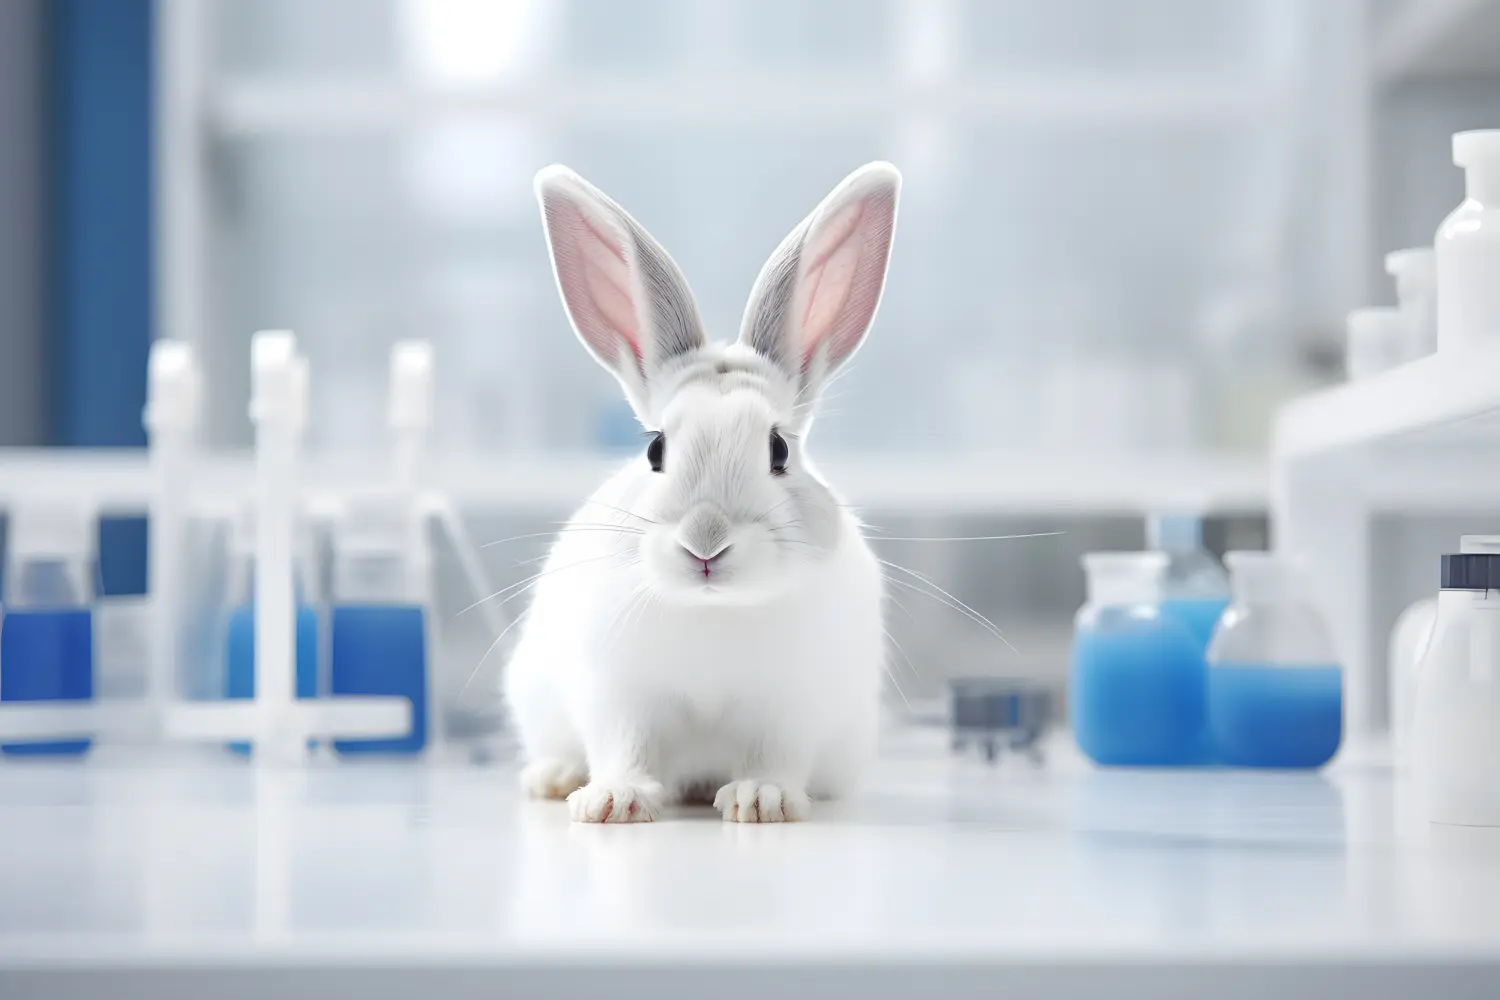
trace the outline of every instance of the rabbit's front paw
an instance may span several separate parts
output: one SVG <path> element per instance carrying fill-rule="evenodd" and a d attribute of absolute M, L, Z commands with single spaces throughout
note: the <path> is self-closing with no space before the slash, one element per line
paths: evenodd
<path fill-rule="evenodd" d="M 553 799 L 564 799 L 587 782 L 587 770 L 584 765 L 555 758 L 544 758 L 528 765 L 521 771 L 521 783 L 526 792 L 534 798 Z"/>
<path fill-rule="evenodd" d="M 729 782 L 719 790 L 713 803 L 727 821 L 745 823 L 771 823 L 799 821 L 806 818 L 810 803 L 808 795 L 801 789 L 783 788 L 777 785 L 758 780 L 743 780 Z"/>
<path fill-rule="evenodd" d="M 665 790 L 661 784 L 648 778 L 592 781 L 567 796 L 572 818 L 575 822 L 608 823 L 651 822 L 660 815 Z"/>

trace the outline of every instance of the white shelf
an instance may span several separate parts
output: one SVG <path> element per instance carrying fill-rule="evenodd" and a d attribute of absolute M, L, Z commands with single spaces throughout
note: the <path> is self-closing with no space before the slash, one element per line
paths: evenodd
<path fill-rule="evenodd" d="M 1349 449 L 1420 447 L 1425 450 L 1482 441 L 1500 442 L 1500 343 L 1458 352 L 1435 354 L 1366 379 L 1305 396 L 1286 405 L 1277 416 L 1272 450 L 1277 459 L 1294 461 Z"/>
<path fill-rule="evenodd" d="M 1386 83 L 1408 80 L 1500 75 L 1500 5 L 1488 0 L 1397 0 L 1390 4 L 1390 13 L 1378 27 L 1373 60 L 1376 77 Z"/>
<path fill-rule="evenodd" d="M 381 131 L 427 125 L 444 118 L 534 118 L 546 122 L 713 122 L 759 120 L 823 123 L 866 119 L 879 124 L 903 113 L 1047 122 L 1196 121 L 1238 116 L 1269 107 L 1275 96 L 1267 87 L 1189 79 L 1138 80 L 1113 77 L 994 77 L 929 85 L 879 79 L 799 78 L 781 75 L 645 80 L 624 79 L 598 83 L 559 80 L 472 89 L 446 89 L 410 83 L 372 81 L 312 82 L 251 79 L 226 81 L 214 90 L 208 102 L 211 125 L 222 135 L 243 136 Z"/>
<path fill-rule="evenodd" d="M 865 510 L 900 513 L 1023 515 L 1076 514 L 1138 514 L 1157 509 L 1191 507 L 1213 513 L 1263 513 L 1268 503 L 1268 472 L 1264 459 L 1231 455 L 994 455 L 940 456 L 891 454 L 872 456 L 837 456 L 821 463 L 819 468 L 848 501 Z M 580 504 L 623 460 L 581 456 L 516 457 L 475 455 L 434 458 L 427 481 L 465 509 L 560 514 Z M 145 513 L 150 487 L 144 452 L 64 450 L 0 450 L 0 508 L 63 495 L 111 514 Z M 381 456 L 312 456 L 304 471 L 306 489 L 314 493 L 367 484 L 390 464 Z M 240 495 L 250 488 L 252 469 L 248 455 L 221 455 L 204 458 L 199 486 L 208 494 Z"/>
<path fill-rule="evenodd" d="M 940 731 L 895 739 L 865 794 L 850 803 L 817 804 L 808 823 L 760 828 L 725 825 L 711 809 L 670 810 L 657 824 L 621 827 L 571 826 L 562 803 L 522 801 L 513 770 L 380 763 L 278 770 L 231 763 L 146 766 L 117 758 L 0 768 L 0 933 L 0 991 L 7 996 L 298 997 L 695 996 L 1117 996 L 1257 998 L 1491 996 L 1500 970 L 1500 841 L 1407 822 L 1391 771 L 1369 767 L 1324 773 L 1089 770 L 1056 748 L 1047 769 L 952 760 L 937 748 Z"/>
<path fill-rule="evenodd" d="M 1500 500 L 1500 342 L 1470 349 L 1436 354 L 1366 379 L 1308 395 L 1281 408 L 1273 433 L 1273 533 L 1277 548 L 1305 558 L 1345 669 L 1345 733 L 1348 740 L 1359 744 L 1383 733 L 1386 723 L 1385 647 L 1389 621 L 1375 621 L 1372 516 L 1387 511 L 1409 514 L 1492 515 Z"/>

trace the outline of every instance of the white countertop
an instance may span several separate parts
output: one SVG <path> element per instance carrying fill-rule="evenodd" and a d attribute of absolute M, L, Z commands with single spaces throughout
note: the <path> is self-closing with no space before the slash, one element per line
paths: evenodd
<path fill-rule="evenodd" d="M 1328 774 L 1095 771 L 1066 760 L 1043 769 L 952 760 L 926 738 L 887 756 L 873 785 L 857 802 L 817 807 L 810 823 L 760 827 L 727 825 L 708 809 L 676 811 L 654 825 L 594 827 L 570 825 L 563 805 L 522 801 L 510 770 L 368 763 L 261 772 L 246 764 L 0 763 L 0 996 L 279 996 L 437 996 L 846 994 L 995 995 L 1002 982 L 1027 995 L 1265 996 L 1482 996 L 1500 991 L 1500 831 L 1445 830 L 1405 819 L 1404 788 L 1386 768 L 1337 768 Z"/>

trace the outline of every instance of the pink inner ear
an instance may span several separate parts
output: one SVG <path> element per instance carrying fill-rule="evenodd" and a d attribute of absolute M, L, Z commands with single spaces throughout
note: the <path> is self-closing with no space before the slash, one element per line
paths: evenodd
<path fill-rule="evenodd" d="M 640 323 L 631 291 L 630 270 L 621 241 L 608 227 L 598 223 L 576 204 L 563 202 L 555 230 L 558 237 L 557 257 L 561 285 L 570 310 L 582 336 L 606 358 L 614 359 L 617 353 L 617 339 L 624 339 L 638 360 L 642 357 Z"/>
<path fill-rule="evenodd" d="M 803 249 L 802 277 L 798 293 L 800 298 L 800 345 L 804 367 L 820 347 L 826 344 L 830 363 L 836 363 L 855 348 L 873 313 L 883 275 L 883 260 L 871 260 L 879 255 L 878 240 L 872 248 L 868 230 L 873 221 L 867 201 L 860 199 L 817 226 Z M 875 268 L 873 283 L 866 273 Z"/>

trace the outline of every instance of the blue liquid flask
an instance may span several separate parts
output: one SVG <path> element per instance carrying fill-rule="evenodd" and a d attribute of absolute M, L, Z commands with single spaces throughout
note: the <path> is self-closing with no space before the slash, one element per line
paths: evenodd
<path fill-rule="evenodd" d="M 1084 557 L 1090 597 L 1077 616 L 1071 661 L 1069 700 L 1072 731 L 1081 750 L 1097 764 L 1115 766 L 1179 766 L 1200 763 L 1204 755 L 1205 665 L 1199 641 L 1181 621 L 1162 612 L 1159 595 L 1167 559 L 1161 552 L 1095 553 Z"/>
<path fill-rule="evenodd" d="M 342 755 L 381 754 L 416 754 L 425 748 L 429 739 L 431 708 L 429 693 L 430 676 L 427 637 L 428 554 L 422 525 L 408 497 L 400 492 L 352 498 L 333 532 L 333 598 L 330 614 L 328 687 L 332 695 L 393 696 L 406 698 L 412 705 L 412 729 L 402 737 L 334 740 L 334 750 Z"/>
<path fill-rule="evenodd" d="M 406 737 L 390 739 L 335 740 L 334 747 L 341 754 L 380 753 L 416 753 L 426 746 L 428 709 L 425 610 L 420 604 L 338 604 L 332 609 L 330 686 L 334 695 L 400 695 L 412 701 L 412 732 Z"/>
<path fill-rule="evenodd" d="M 1209 733 L 1218 758 L 1230 766 L 1280 768 L 1317 768 L 1331 760 L 1342 739 L 1342 675 L 1325 622 L 1307 594 L 1297 565 L 1264 551 L 1228 553 L 1234 597 L 1222 620 L 1209 651 L 1207 706 Z"/>
<path fill-rule="evenodd" d="M 6 566 L 5 607 L 0 623 L 0 700 L 11 702 L 44 701 L 90 701 L 94 694 L 93 621 L 91 606 L 93 589 L 88 583 L 94 563 L 96 527 L 91 514 L 64 506 L 20 509 L 12 513 Z M 4 744 L 0 750 L 11 756 L 42 755 L 80 756 L 90 748 L 91 740 L 30 740 Z"/>

